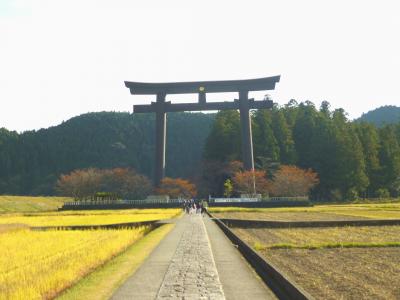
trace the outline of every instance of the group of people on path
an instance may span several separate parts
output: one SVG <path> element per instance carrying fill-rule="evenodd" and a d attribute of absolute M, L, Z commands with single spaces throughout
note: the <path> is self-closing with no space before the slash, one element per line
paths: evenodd
<path fill-rule="evenodd" d="M 184 211 L 188 214 L 202 214 L 202 215 L 207 211 L 208 205 L 207 201 L 204 200 L 197 202 L 193 199 L 187 199 L 189 200 L 184 200 L 183 207 Z"/>

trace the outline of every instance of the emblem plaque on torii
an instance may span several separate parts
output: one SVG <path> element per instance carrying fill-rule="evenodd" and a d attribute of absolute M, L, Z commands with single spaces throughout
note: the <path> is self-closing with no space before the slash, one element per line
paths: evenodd
<path fill-rule="evenodd" d="M 148 105 L 134 105 L 134 113 L 156 113 L 156 134 L 155 160 L 154 183 L 158 187 L 165 174 L 166 123 L 166 113 L 171 112 L 192 111 L 221 110 L 239 110 L 240 112 L 243 163 L 246 170 L 250 170 L 254 169 L 253 147 L 252 141 L 250 109 L 269 109 L 273 107 L 273 102 L 267 99 L 263 100 L 248 99 L 248 93 L 254 91 L 263 91 L 275 89 L 275 84 L 280 81 L 280 76 L 242 80 L 214 81 L 183 82 L 163 83 L 153 83 L 133 82 L 125 81 L 125 86 L 129 88 L 132 95 L 156 95 L 156 101 Z M 238 98 L 230 102 L 206 102 L 206 93 L 222 93 L 224 92 L 238 92 Z M 198 94 L 198 103 L 172 103 L 166 100 L 167 94 L 197 94 Z"/>

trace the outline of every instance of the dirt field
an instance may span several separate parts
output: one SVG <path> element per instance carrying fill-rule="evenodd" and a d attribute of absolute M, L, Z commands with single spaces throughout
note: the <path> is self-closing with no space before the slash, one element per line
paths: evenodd
<path fill-rule="evenodd" d="M 288 229 L 248 228 L 249 229 L 237 228 L 233 229 L 241 238 L 251 245 L 258 243 L 259 245 L 270 246 L 277 244 L 289 244 L 301 246 L 310 245 L 336 243 L 377 243 L 400 242 L 400 226 L 373 226 L 371 227 L 365 226 L 359 227 L 338 227 L 316 228 L 292 228 Z"/>
<path fill-rule="evenodd" d="M 280 250 L 264 250 L 259 252 L 317 299 L 400 299 L 400 248 L 394 248 L 370 248 L 366 249 L 354 248 L 345 249 L 341 248 L 329 249 L 306 250 L 302 249 Z"/>
<path fill-rule="evenodd" d="M 275 265 L 317 299 L 400 299 L 400 247 L 364 248 L 323 248 L 334 243 L 372 243 L 383 244 L 391 242 L 400 242 L 400 226 L 364 227 L 316 228 L 269 229 L 245 229 L 235 228 L 234 231 L 251 246 L 258 250 L 260 254 Z M 269 249 L 269 247 L 286 243 L 292 245 L 294 249 Z M 295 249 L 295 246 L 317 245 L 317 249 Z"/>

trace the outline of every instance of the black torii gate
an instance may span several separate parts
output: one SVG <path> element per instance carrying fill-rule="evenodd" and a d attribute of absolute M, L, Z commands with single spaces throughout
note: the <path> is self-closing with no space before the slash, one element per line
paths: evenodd
<path fill-rule="evenodd" d="M 153 102 L 149 105 L 134 105 L 133 109 L 134 113 L 143 113 L 156 112 L 156 138 L 154 183 L 157 187 L 165 174 L 166 123 L 166 112 L 192 111 L 215 110 L 240 110 L 242 145 L 242 157 L 245 170 L 250 170 L 254 169 L 253 149 L 251 128 L 250 109 L 267 109 L 272 108 L 273 104 L 272 100 L 261 100 L 257 101 L 248 98 L 248 92 L 253 91 L 273 90 L 276 83 L 280 81 L 280 76 L 262 78 L 245 80 L 213 81 L 185 82 L 161 83 L 153 83 L 131 82 L 125 81 L 125 86 L 129 88 L 131 94 L 142 95 L 156 95 L 156 102 Z M 240 97 L 232 102 L 206 102 L 206 93 L 219 93 L 221 92 L 238 92 Z M 198 103 L 172 103 L 165 100 L 167 94 L 188 94 L 198 93 Z"/>

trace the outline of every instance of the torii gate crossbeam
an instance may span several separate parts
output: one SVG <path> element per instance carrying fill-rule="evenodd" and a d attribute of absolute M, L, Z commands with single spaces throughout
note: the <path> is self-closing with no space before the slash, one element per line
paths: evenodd
<path fill-rule="evenodd" d="M 280 76 L 262 78 L 245 80 L 213 81 L 185 82 L 163 83 L 153 83 L 131 82 L 125 81 L 125 86 L 129 88 L 131 94 L 142 95 L 157 95 L 156 101 L 148 105 L 134 105 L 134 113 L 143 113 L 156 112 L 156 144 L 154 182 L 157 187 L 165 175 L 165 157 L 166 135 L 166 112 L 192 111 L 215 110 L 240 110 L 242 145 L 242 156 L 245 169 L 250 170 L 254 169 L 253 149 L 251 128 L 250 109 L 271 109 L 274 103 L 270 100 L 256 100 L 247 98 L 250 91 L 274 90 L 276 83 L 280 81 Z M 218 92 L 238 92 L 240 97 L 232 102 L 206 102 L 206 93 L 216 93 Z M 173 103 L 165 101 L 167 94 L 186 94 L 189 93 L 198 93 L 198 103 Z"/>

